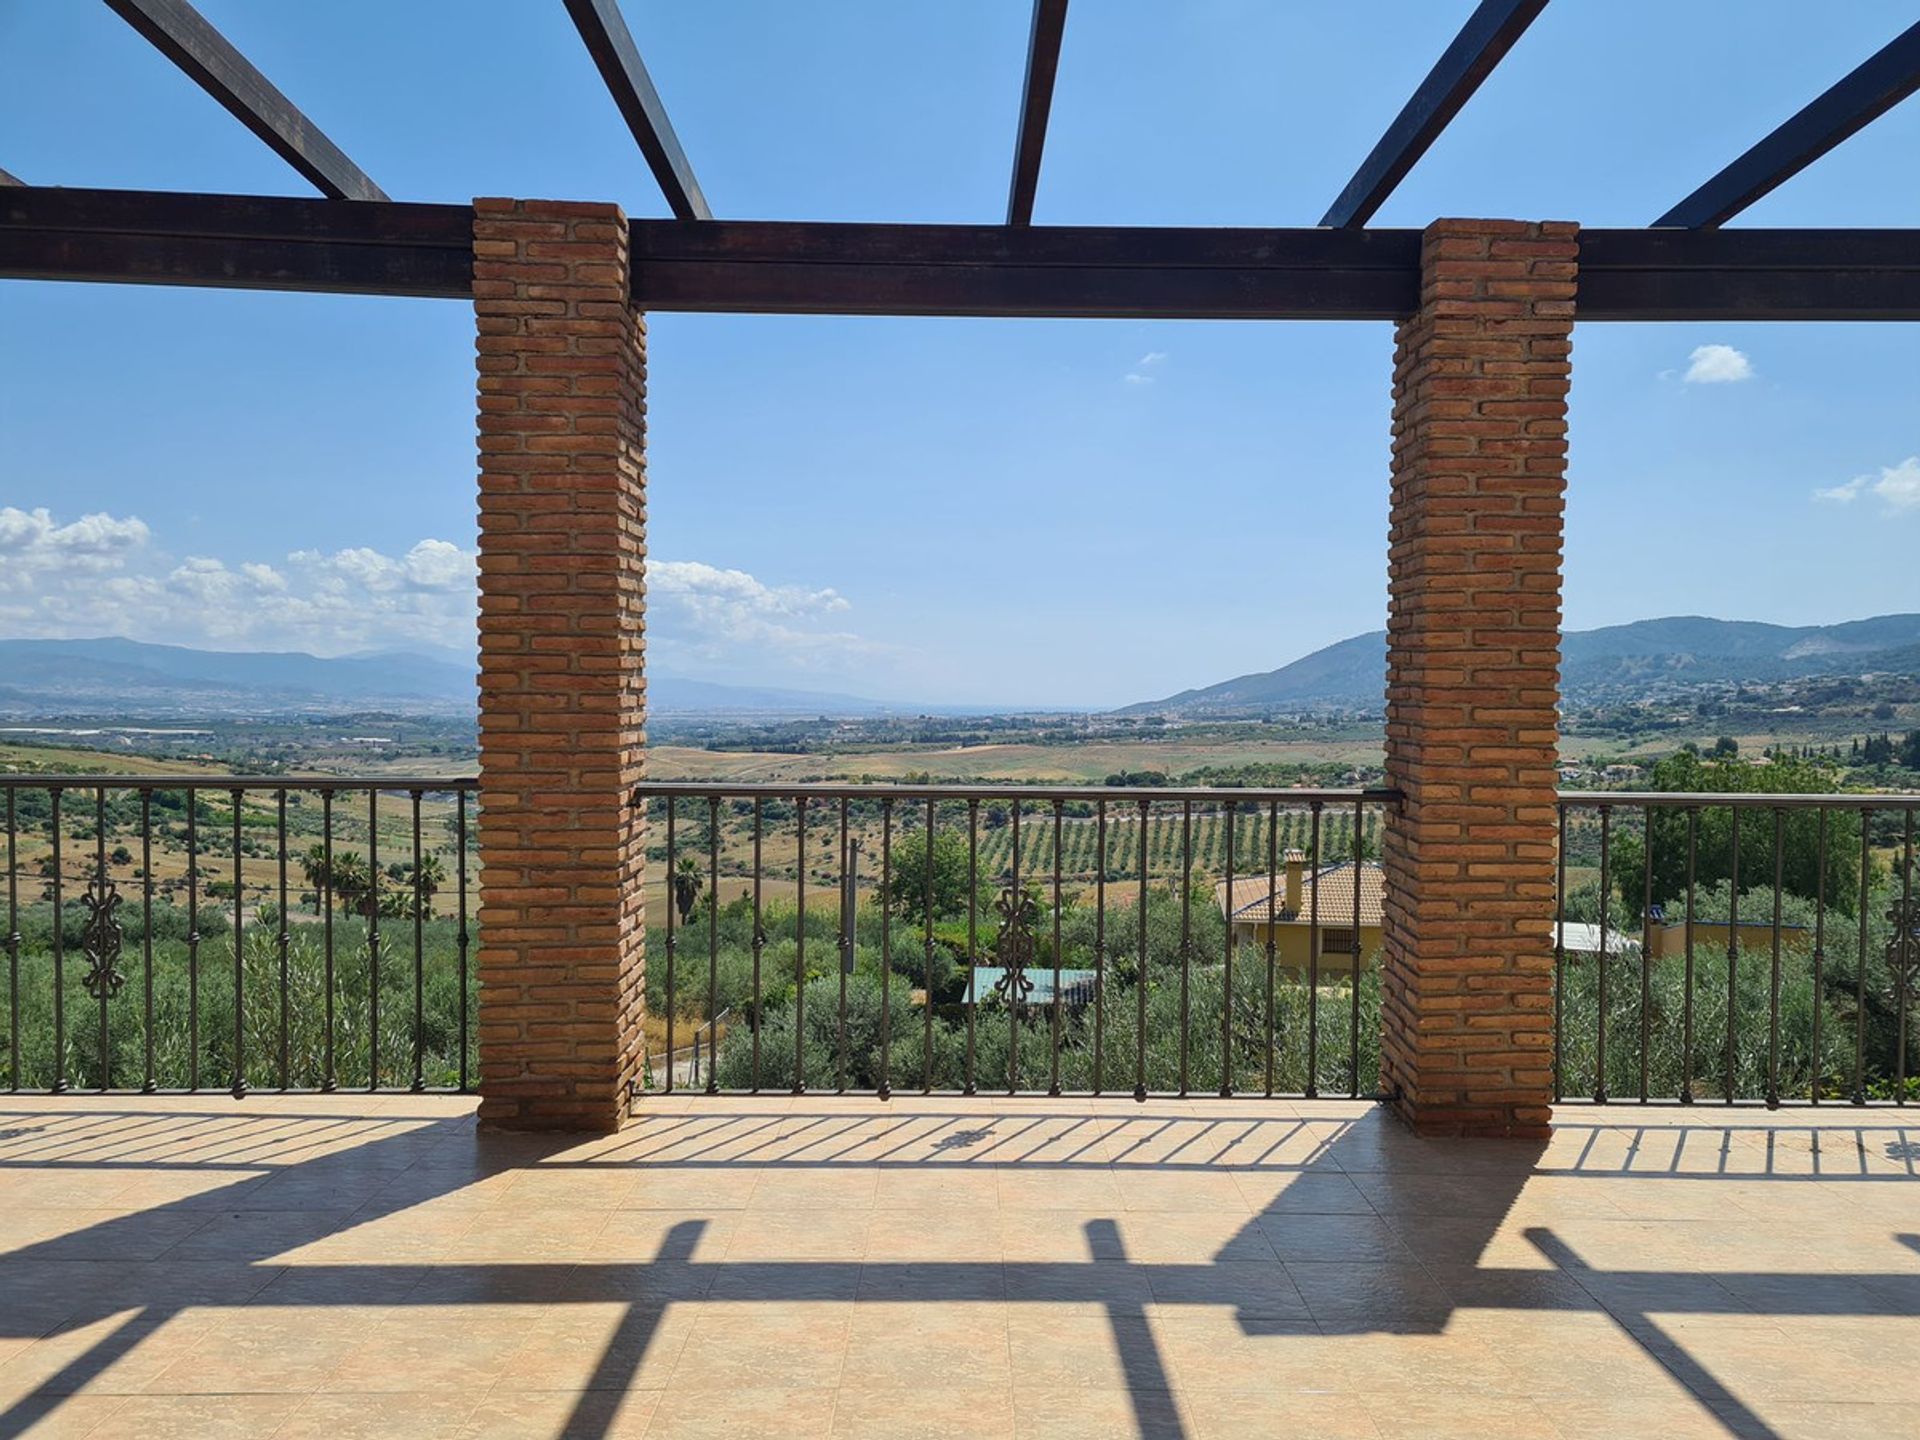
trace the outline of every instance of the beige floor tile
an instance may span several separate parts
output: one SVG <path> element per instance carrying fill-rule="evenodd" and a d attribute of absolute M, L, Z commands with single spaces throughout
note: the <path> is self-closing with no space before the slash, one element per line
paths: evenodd
<path fill-rule="evenodd" d="M 464 1422 L 453 1433 L 461 1440 L 521 1440 L 525 1437 L 550 1437 L 554 1440 L 634 1440 L 647 1433 L 660 1399 L 659 1391 L 569 1393 L 512 1391 L 497 1388 L 471 1408 Z"/>
<path fill-rule="evenodd" d="M 943 1388 L 1003 1390 L 1012 1383 L 1014 1368 L 1010 1360 L 1008 1306 L 996 1300 L 941 1304 L 864 1301 L 854 1307 L 841 1379 L 842 1387 L 871 1390 L 915 1389 L 935 1383 Z"/>
<path fill-rule="evenodd" d="M 929 1387 L 905 1391 L 846 1388 L 838 1392 L 830 1434 L 848 1440 L 1005 1440 L 1015 1434 L 1012 1398 L 1009 1390 L 938 1388 L 936 1376 Z"/>
<path fill-rule="evenodd" d="M 1022 1384 L 1014 1388 L 1012 1399 L 1015 1435 L 1040 1440 L 1108 1440 L 1112 1437 L 1136 1436 L 1143 1440 L 1178 1440 L 1193 1433 L 1183 1398 L 1164 1390 L 1138 1389 L 1056 1389 Z"/>
<path fill-rule="evenodd" d="M 668 1305 L 579 1303 L 552 1306 L 526 1328 L 525 1342 L 504 1358 L 498 1371 L 497 1391 L 659 1390 L 666 1387 L 694 1326 L 699 1307 L 679 1301 Z"/>
<path fill-rule="evenodd" d="M 273 1432 L 274 1440 L 415 1440 L 454 1440 L 473 1411 L 477 1397 L 469 1394 L 375 1394 L 315 1394 L 303 1398 L 281 1427 Z"/>
<path fill-rule="evenodd" d="M 1002 1257 L 1001 1211 L 993 1204 L 978 1208 L 882 1209 L 874 1213 L 868 1235 L 866 1257 L 871 1262 L 955 1260 L 960 1261 L 997 1261 Z"/>
<path fill-rule="evenodd" d="M 491 1387 L 545 1311 L 534 1305 L 437 1305 L 413 1307 L 379 1324 L 329 1372 L 319 1388 L 328 1393 L 483 1393 Z"/>
<path fill-rule="evenodd" d="M 837 1392 L 825 1387 L 788 1387 L 748 1384 L 705 1388 L 678 1384 L 661 1395 L 645 1433 L 649 1440 L 761 1440 L 775 1436 L 782 1440 L 819 1440 L 831 1433 Z"/>
<path fill-rule="evenodd" d="M 903 1165 L 883 1167 L 878 1173 L 875 1200 L 876 1208 L 882 1211 L 933 1211 L 953 1209 L 973 1210 L 996 1207 L 1000 1201 L 996 1171 L 983 1164 L 978 1170 L 964 1163 L 941 1160 L 921 1168 Z"/>
<path fill-rule="evenodd" d="M 1376 1440 L 1380 1433 L 1366 1407 L 1352 1395 L 1319 1395 L 1298 1391 L 1285 1394 L 1251 1395 L 1227 1391 L 1195 1391 L 1182 1395 L 1197 1440 L 1270 1440 L 1281 1435 L 1296 1440 Z"/>
<path fill-rule="evenodd" d="M 218 1317 L 207 1310 L 193 1309 L 178 1313 L 125 1310 L 88 1323 L 63 1328 L 20 1349 L 0 1367 L 0 1398 L 10 1403 L 29 1394 L 132 1394 L 141 1392 L 180 1359 L 190 1354 Z"/>
<path fill-rule="evenodd" d="M 849 1306 L 837 1302 L 710 1302 L 700 1308 L 669 1383 L 671 1389 L 709 1390 L 727 1387 L 832 1388 L 840 1383 L 850 1332 Z"/>
<path fill-rule="evenodd" d="M 1383 1440 L 1556 1440 L 1560 1433 L 1552 1420 L 1535 1402 L 1527 1398 L 1465 1394 L 1418 1395 L 1366 1396 L 1363 1401 Z"/>
<path fill-rule="evenodd" d="M 110 1412 L 87 1435 L 92 1440 L 243 1440 L 271 1435 L 293 1415 L 301 1399 L 292 1395 L 226 1395 L 215 1397 L 191 1396 L 131 1396 Z"/>
<path fill-rule="evenodd" d="M 110 1395 L 54 1395 L 17 1402 L 6 1410 L 9 1433 L 34 1440 L 76 1440 L 92 1433 L 114 1412 L 126 1404 L 126 1397 Z"/>
<path fill-rule="evenodd" d="M 784 1209 L 764 1212 L 746 1211 L 735 1227 L 725 1256 L 728 1262 L 753 1262 L 818 1261 L 855 1262 L 865 1259 L 872 1217 L 870 1209 L 805 1211 Z"/>
<path fill-rule="evenodd" d="M 394 1316 L 391 1310 L 337 1306 L 325 1308 L 255 1304 L 217 1314 L 191 1348 L 143 1387 L 154 1394 L 307 1393 L 320 1389 L 340 1364 L 364 1343 L 369 1332 Z"/>
<path fill-rule="evenodd" d="M 1164 1212 L 1188 1210 L 1203 1212 L 1248 1215 L 1253 1208 L 1232 1172 L 1224 1169 L 1198 1168 L 1163 1171 L 1141 1168 L 1118 1167 L 1112 1172 L 1124 1205 L 1129 1210 Z"/>

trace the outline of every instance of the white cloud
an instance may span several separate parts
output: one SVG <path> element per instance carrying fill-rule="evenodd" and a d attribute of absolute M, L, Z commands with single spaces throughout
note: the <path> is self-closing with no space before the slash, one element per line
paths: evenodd
<path fill-rule="evenodd" d="M 445 539 L 425 538 L 396 555 L 370 547 L 294 551 L 278 561 L 166 555 L 142 520 L 94 514 L 61 526 L 48 510 L 0 507 L 0 635 L 54 637 L 121 635 L 136 639 L 222 648 L 297 649 L 328 655 L 413 643 L 469 650 L 475 643 L 477 556 Z M 759 670 L 769 665 L 812 672 L 842 668 L 890 652 L 831 623 L 850 603 L 834 589 L 771 585 L 744 571 L 670 559 L 649 564 L 650 627 L 659 658 L 670 664 L 679 658 Z"/>
<path fill-rule="evenodd" d="M 1149 351 L 1140 358 L 1136 363 L 1141 368 L 1151 367 L 1163 363 L 1168 357 L 1168 353 L 1163 351 Z"/>
<path fill-rule="evenodd" d="M 1123 375 L 1123 382 L 1129 385 L 1138 386 L 1152 385 L 1155 381 L 1155 376 L 1148 372 L 1162 365 L 1169 357 L 1167 351 L 1148 351 L 1136 361 L 1134 367 Z"/>
<path fill-rule="evenodd" d="M 1734 383 L 1752 379 L 1755 373 L 1747 355 L 1732 346 L 1721 344 L 1706 344 L 1695 348 L 1689 356 L 1690 364 L 1683 377 L 1685 383 Z"/>
<path fill-rule="evenodd" d="M 1911 456 L 1893 467 L 1881 467 L 1877 475 L 1862 475 L 1832 487 L 1817 489 L 1813 492 L 1816 500 L 1846 504 L 1870 494 L 1883 501 L 1889 512 L 1920 511 L 1920 456 Z"/>
<path fill-rule="evenodd" d="M 99 512 L 64 525 L 58 525 L 45 507 L 29 511 L 0 506 L 0 591 L 25 587 L 46 570 L 97 572 L 111 568 L 146 545 L 150 537 L 147 525 L 136 517 L 120 519 Z"/>
<path fill-rule="evenodd" d="M 834 589 L 767 585 L 749 573 L 693 561 L 655 561 L 648 565 L 649 626 L 665 644 L 668 658 L 687 657 L 709 662 L 742 658 L 742 652 L 756 653 L 804 670 L 832 670 L 881 653 L 882 648 L 850 632 L 820 628 L 821 619 L 850 610 L 850 603 Z"/>
<path fill-rule="evenodd" d="M 1124 382 L 1131 385 L 1149 385 L 1154 383 L 1153 377 L 1137 372 L 1129 372 L 1123 376 Z"/>

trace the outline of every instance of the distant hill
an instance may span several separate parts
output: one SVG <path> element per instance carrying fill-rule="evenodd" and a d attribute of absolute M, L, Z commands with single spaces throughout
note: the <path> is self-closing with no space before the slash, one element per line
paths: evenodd
<path fill-rule="evenodd" d="M 1662 687 L 1744 680 L 1759 682 L 1872 672 L 1920 674 L 1920 614 L 1898 614 L 1822 626 L 1795 627 L 1697 617 L 1666 617 L 1564 635 L 1562 687 L 1569 696 L 1590 700 L 1616 693 L 1646 694 Z M 1375 631 L 1340 641 L 1284 666 L 1123 708 L 1118 714 L 1231 715 L 1280 708 L 1379 708 L 1385 701 L 1386 631 Z"/>
<path fill-rule="evenodd" d="M 436 658 L 400 653 L 328 659 L 298 652 L 217 652 L 113 638 L 73 640 L 0 640 L 0 680 L 15 707 L 93 712 L 106 708 L 198 705 L 218 709 L 315 703 L 365 707 L 392 702 L 408 702 L 439 708 L 477 703 L 473 670 Z"/>
<path fill-rule="evenodd" d="M 374 651 L 329 659 L 299 652 L 220 652 L 110 638 L 73 640 L 0 640 L 0 707 L 10 712 L 95 714 L 148 710 L 201 711 L 210 714 L 292 709 L 327 710 L 386 708 L 472 712 L 477 706 L 476 662 L 448 649 Z M 664 675 L 649 676 L 649 702 L 657 713 L 687 713 L 857 716 L 895 712 L 908 708 L 841 694 L 729 685 Z"/>

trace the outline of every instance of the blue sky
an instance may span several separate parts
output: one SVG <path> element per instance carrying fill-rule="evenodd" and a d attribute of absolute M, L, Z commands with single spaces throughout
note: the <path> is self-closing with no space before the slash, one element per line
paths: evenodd
<path fill-rule="evenodd" d="M 1271 666 L 1384 621 L 1389 328 L 1385 326 L 655 316 L 650 323 L 653 661 L 662 671 L 936 702 L 1121 704 Z M 0 632 L 114 634 L 226 648 L 354 649 L 470 644 L 474 477 L 471 315 L 460 303 L 14 283 L 0 284 Z M 1912 578 L 1920 494 L 1920 326 L 1601 326 L 1576 335 L 1566 617 L 1575 628 L 1680 612 L 1809 624 L 1920 606 Z M 1037 223 L 1312 225 L 1469 10 L 1470 1 L 1082 0 L 1070 12 Z M 716 213 L 729 217 L 991 222 L 1003 213 L 1028 15 L 1024 0 L 627 3 L 628 17 Z M 1797 0 L 1557 0 L 1375 219 L 1384 226 L 1479 214 L 1642 225 L 1910 22 L 1911 4 L 1861 0 L 1811 11 Z M 666 210 L 557 0 L 333 0 L 326 5 L 200 0 L 203 10 L 395 198 L 455 201 L 493 193 L 619 200 L 635 216 Z M 0 2 L 0 164 L 33 183 L 305 194 L 305 183 L 105 9 L 80 0 Z M 1906 103 L 1748 212 L 1741 225 L 1920 225 L 1920 102 Z"/>

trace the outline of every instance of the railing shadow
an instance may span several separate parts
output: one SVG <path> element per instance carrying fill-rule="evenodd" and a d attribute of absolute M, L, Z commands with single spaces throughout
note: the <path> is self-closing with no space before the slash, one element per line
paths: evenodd
<path fill-rule="evenodd" d="M 999 1295 L 1010 1305 L 1098 1303 L 1140 1435 L 1182 1437 L 1188 1428 L 1153 1316 L 1186 1307 L 1231 1306 L 1243 1333 L 1283 1346 L 1306 1327 L 1323 1336 L 1440 1336 L 1459 1313 L 1480 1308 L 1604 1313 L 1732 1434 L 1775 1434 L 1749 1402 L 1693 1357 L 1660 1315 L 1920 1316 L 1920 1271 L 1905 1261 L 1872 1272 L 1598 1268 L 1550 1224 L 1519 1231 L 1549 1270 L 1486 1259 L 1530 1181 L 1605 1178 L 1679 1184 L 1909 1181 L 1916 1134 L 1897 1124 L 1563 1124 L 1553 1145 L 1417 1141 L 1372 1112 L 1231 1113 L 1164 1104 L 1095 1115 L 1066 1102 L 1050 1112 L 961 1106 L 869 1111 L 738 1108 L 647 1117 L 621 1136 L 594 1142 L 474 1134 L 470 1120 L 310 1112 L 158 1114 L 152 1109 L 0 1112 L 0 1203 L 77 1203 L 131 1176 L 135 1196 L 180 1191 L 110 1218 L 18 1245 L 0 1259 L 0 1340 L 36 1340 L 112 1323 L 105 1335 L 0 1409 L 0 1436 L 22 1434 L 90 1387 L 186 1311 L 248 1306 L 280 1275 L 298 1276 L 298 1307 L 442 1305 L 463 1294 L 501 1305 L 621 1301 L 625 1307 L 558 1433 L 604 1437 L 673 1306 L 701 1307 L 717 1287 L 728 1303 L 885 1300 L 938 1307 Z M 728 1170 L 783 1173 L 891 1170 L 1261 1176 L 1275 1197 L 1204 1259 L 1130 1255 L 1120 1215 L 1086 1214 L 1082 1259 L 697 1259 L 710 1220 L 685 1220 L 667 1229 L 653 1258 L 633 1261 L 289 1263 L 290 1251 L 511 1174 L 724 1176 Z M 1380 1258 L 1353 1247 L 1385 1216 L 1393 1230 L 1445 1225 L 1452 1263 Z M 1328 1225 L 1294 1193 L 1339 1179 L 1365 1183 L 1373 1225 Z M 218 1220 L 221 1265 L 195 1270 L 193 1235 Z M 1900 1232 L 1890 1239 L 1920 1252 L 1920 1238 Z"/>

